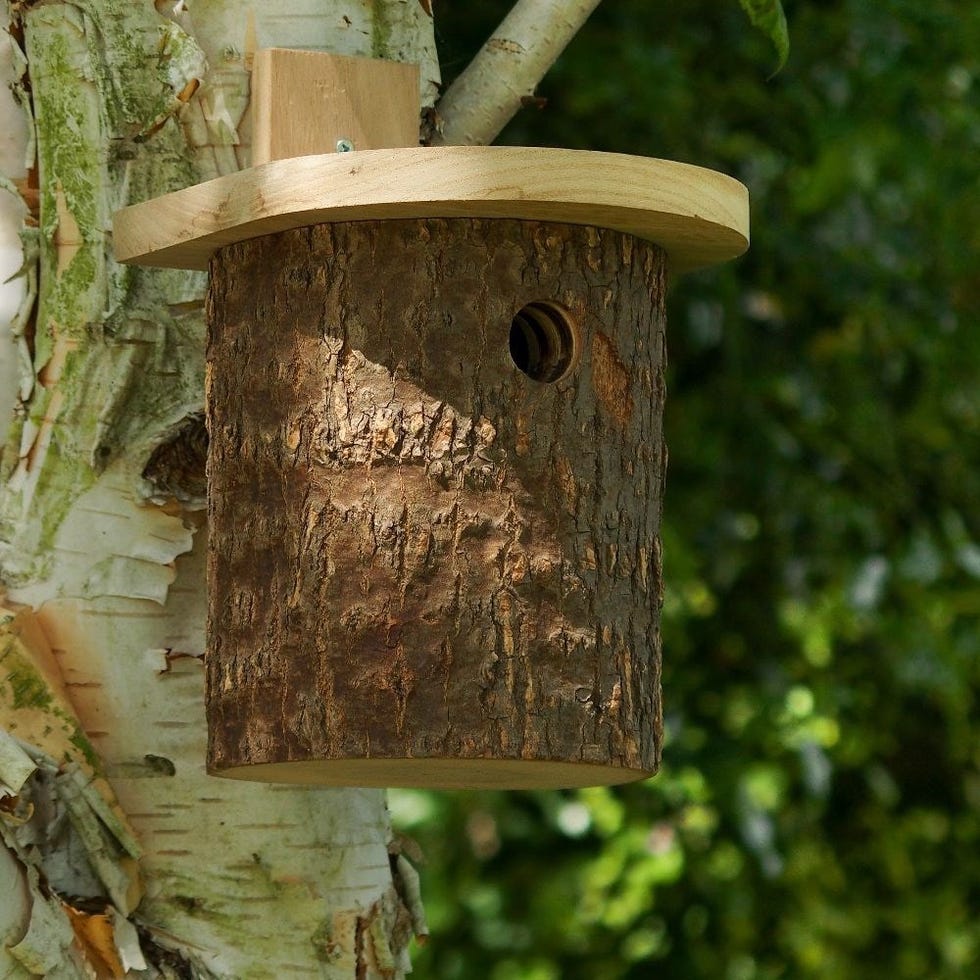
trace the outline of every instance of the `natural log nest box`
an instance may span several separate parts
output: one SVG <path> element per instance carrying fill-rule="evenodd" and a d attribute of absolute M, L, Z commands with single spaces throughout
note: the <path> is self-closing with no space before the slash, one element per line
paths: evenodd
<path fill-rule="evenodd" d="M 238 778 L 329 785 L 463 787 L 563 787 L 624 782 L 656 771 L 661 743 L 659 614 L 662 586 L 658 532 L 664 486 L 664 297 L 666 273 L 729 260 L 748 247 L 746 188 L 726 176 L 683 164 L 613 154 L 508 147 L 370 148 L 414 139 L 419 113 L 413 69 L 389 63 L 274 50 L 260 53 L 256 68 L 256 149 L 269 162 L 126 209 L 115 217 L 115 249 L 122 262 L 208 270 L 209 592 L 207 687 L 210 771 Z"/>

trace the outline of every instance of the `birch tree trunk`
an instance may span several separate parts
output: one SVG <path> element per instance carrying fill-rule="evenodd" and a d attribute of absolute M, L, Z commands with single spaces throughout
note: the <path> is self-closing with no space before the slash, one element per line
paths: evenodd
<path fill-rule="evenodd" d="M 250 6 L 244 2 L 79 0 L 73 3 L 5 2 L 13 33 L 3 61 L 21 97 L 1 147 L 4 208 L 19 216 L 25 258 L 20 302 L 9 337 L 0 338 L 0 411 L 13 410 L 0 472 L 0 727 L 0 977 L 91 977 L 396 977 L 408 971 L 408 938 L 425 929 L 413 893 L 413 872 L 393 843 L 382 791 L 308 790 L 206 778 L 202 654 L 205 607 L 200 413 L 203 394 L 203 276 L 123 268 L 113 263 L 108 230 L 116 208 L 248 165 L 248 63 L 255 46 L 300 47 L 421 62 L 423 105 L 432 106 L 438 77 L 430 19 L 419 3 L 396 0 L 293 0 Z"/>

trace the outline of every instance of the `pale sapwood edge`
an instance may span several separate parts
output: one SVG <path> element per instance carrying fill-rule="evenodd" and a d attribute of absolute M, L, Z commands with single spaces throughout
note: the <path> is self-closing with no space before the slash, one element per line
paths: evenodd
<path fill-rule="evenodd" d="M 521 107 L 524 98 L 532 95 L 538 84 L 598 4 L 600 0 L 519 0 L 464 71 L 452 84 L 436 105 L 436 118 L 431 145 L 482 145 L 491 143 Z"/>

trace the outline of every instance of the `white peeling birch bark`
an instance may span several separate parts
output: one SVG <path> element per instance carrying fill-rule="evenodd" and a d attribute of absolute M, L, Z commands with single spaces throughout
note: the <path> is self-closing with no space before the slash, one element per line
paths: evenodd
<path fill-rule="evenodd" d="M 398 897 L 412 876 L 392 847 L 383 792 L 322 791 L 225 781 L 205 776 L 202 655 L 205 604 L 203 515 L 194 494 L 173 471 L 152 486 L 142 475 L 153 450 L 198 419 L 203 395 L 203 279 L 200 275 L 121 268 L 114 263 L 107 229 L 115 208 L 248 165 L 248 57 L 255 46 L 300 47 L 421 62 L 424 102 L 431 106 L 438 80 L 431 21 L 418 4 L 392 0 L 284 0 L 280 2 L 78 0 L 0 5 L 0 19 L 16 12 L 14 40 L 0 44 L 0 71 L 29 77 L 31 98 L 17 113 L 0 101 L 0 203 L 0 261 L 10 274 L 22 260 L 17 237 L 27 246 L 23 275 L 1 291 L 0 370 L 0 717 L 0 897 L 0 976 L 65 978 L 99 976 L 262 978 L 394 978 L 408 971 L 407 942 L 422 920 L 416 902 Z"/>
<path fill-rule="evenodd" d="M 26 175 L 28 148 L 28 130 L 24 115 L 15 102 L 12 89 L 20 73 L 20 52 L 6 31 L 8 24 L 7 4 L 0 6 L 0 450 L 4 444 L 5 431 L 17 401 L 19 382 L 17 328 L 14 323 L 26 317 L 27 277 L 12 278 L 24 262 L 20 239 L 26 208 L 14 181 L 23 179 Z"/>
<path fill-rule="evenodd" d="M 598 4 L 600 0 L 519 0 L 469 65 L 457 78 L 436 105 L 437 116 L 436 131 L 430 142 L 434 145 L 481 145 L 491 143 L 521 107 L 523 98 L 531 96 L 538 84 Z"/>

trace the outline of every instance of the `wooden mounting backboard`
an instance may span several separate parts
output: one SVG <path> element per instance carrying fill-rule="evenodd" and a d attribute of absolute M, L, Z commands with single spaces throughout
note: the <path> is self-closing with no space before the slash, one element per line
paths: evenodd
<path fill-rule="evenodd" d="M 256 51 L 251 80 L 251 98 L 253 115 L 252 166 L 278 159 L 335 152 L 339 140 L 347 140 L 358 150 L 413 146 L 418 144 L 420 115 L 419 65 L 360 57 L 350 57 L 315 51 L 268 48 Z"/>

